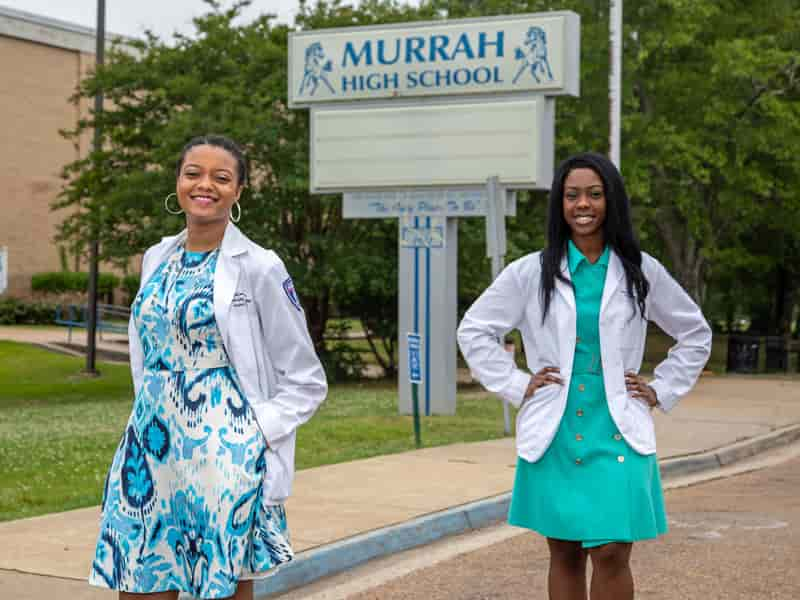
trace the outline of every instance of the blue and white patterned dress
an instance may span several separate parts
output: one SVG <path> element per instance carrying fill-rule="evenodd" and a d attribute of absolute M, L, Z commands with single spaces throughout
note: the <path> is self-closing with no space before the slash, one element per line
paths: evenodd
<path fill-rule="evenodd" d="M 138 294 L 132 309 L 144 353 L 144 378 L 124 434 L 115 455 L 105 484 L 100 531 L 89 581 L 93 585 L 137 593 L 180 590 L 202 598 L 222 598 L 234 594 L 238 580 L 261 576 L 293 558 L 283 506 L 262 503 L 266 443 L 224 348 L 213 310 L 213 281 L 218 252 L 192 253 L 180 247 L 155 273 Z"/>

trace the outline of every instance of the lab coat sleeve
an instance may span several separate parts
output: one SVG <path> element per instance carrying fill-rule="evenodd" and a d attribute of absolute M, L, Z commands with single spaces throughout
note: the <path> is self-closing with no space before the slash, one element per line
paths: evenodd
<path fill-rule="evenodd" d="M 262 328 L 263 346 L 266 350 L 266 365 L 274 371 L 273 388 L 267 401 L 254 406 L 257 419 L 268 443 L 273 446 L 278 444 L 293 433 L 298 426 L 308 421 L 326 397 L 327 383 L 324 371 L 315 351 L 307 326 L 306 320 L 289 275 L 283 263 L 278 259 L 258 276 L 254 292 Z"/>
<path fill-rule="evenodd" d="M 666 412 L 670 410 L 676 405 L 680 398 L 689 392 L 695 384 L 710 355 L 712 339 L 711 329 L 699 308 L 692 299 L 659 262 L 653 260 L 655 275 L 651 281 L 649 309 L 649 319 L 675 340 L 676 344 L 669 350 L 667 358 L 659 364 L 654 371 L 654 380 L 649 383 L 656 392 L 660 408 Z"/>
<path fill-rule="evenodd" d="M 474 377 L 490 392 L 497 394 L 517 407 L 522 404 L 531 375 L 516 367 L 512 354 L 504 349 L 502 341 L 506 334 L 517 327 L 524 315 L 526 300 L 526 294 L 520 281 L 516 262 L 504 269 L 491 285 L 484 291 L 466 313 L 459 326 L 457 336 L 459 347 Z"/>

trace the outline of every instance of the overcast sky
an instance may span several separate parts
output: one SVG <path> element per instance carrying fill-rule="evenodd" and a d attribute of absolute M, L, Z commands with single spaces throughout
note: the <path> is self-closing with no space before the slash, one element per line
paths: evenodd
<path fill-rule="evenodd" d="M 170 38 L 175 30 L 186 34 L 193 33 L 192 18 L 208 12 L 208 5 L 201 0 L 106 0 L 106 25 L 107 31 L 128 36 L 139 36 L 146 29 L 150 29 L 162 38 Z M 97 0 L 0 0 L 0 6 L 11 8 L 66 21 L 93 28 L 96 26 Z M 281 22 L 292 23 L 298 7 L 298 0 L 256 0 L 244 11 L 243 18 L 246 22 L 263 13 L 276 14 Z M 223 6 L 232 6 L 232 0 L 224 0 Z"/>

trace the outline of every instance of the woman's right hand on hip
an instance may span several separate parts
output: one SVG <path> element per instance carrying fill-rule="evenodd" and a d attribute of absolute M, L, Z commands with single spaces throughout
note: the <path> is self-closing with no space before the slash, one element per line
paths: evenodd
<path fill-rule="evenodd" d="M 545 367 L 535 374 L 531 379 L 527 387 L 524 398 L 526 399 L 532 396 L 538 388 L 546 385 L 553 384 L 563 385 L 563 382 L 559 375 L 561 371 L 556 367 Z"/>

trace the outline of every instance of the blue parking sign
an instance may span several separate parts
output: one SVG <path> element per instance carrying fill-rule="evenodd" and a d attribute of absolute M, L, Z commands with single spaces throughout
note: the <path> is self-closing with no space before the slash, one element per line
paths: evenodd
<path fill-rule="evenodd" d="M 408 345 L 408 353 L 409 375 L 409 379 L 411 383 L 420 383 L 422 380 L 421 357 L 421 336 L 416 333 L 407 333 Z"/>

